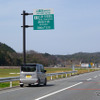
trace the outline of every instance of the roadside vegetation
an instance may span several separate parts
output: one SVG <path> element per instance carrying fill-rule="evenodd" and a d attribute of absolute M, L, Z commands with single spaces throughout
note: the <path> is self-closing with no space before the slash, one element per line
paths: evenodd
<path fill-rule="evenodd" d="M 14 69 L 8 68 L 10 69 L 3 68 L 5 69 L 0 69 L 0 78 L 7 77 L 12 77 L 19 76 L 20 70 L 19 68 Z"/>
<path fill-rule="evenodd" d="M 14 77 L 19 76 L 20 70 L 21 69 L 18 68 L 14 69 L 0 69 L 0 78 L 7 77 Z M 66 67 L 62 68 L 47 68 L 47 67 L 44 69 L 48 71 L 45 73 L 54 73 L 65 72 L 72 71 L 72 69 L 70 68 L 64 68 Z M 81 74 L 89 72 L 97 71 L 99 69 L 89 69 L 83 68 L 85 69 L 81 68 L 77 68 L 79 69 L 74 69 L 78 71 L 77 74 Z M 7 87 L 10 87 L 10 82 L 6 82 L 4 83 L 0 83 L 0 89 Z M 52 79 L 55 80 L 53 79 L 65 78 L 66 76 L 67 75 L 60 76 L 62 75 L 58 75 L 58 78 L 57 76 L 53 76 Z M 19 86 L 19 81 L 14 81 L 13 83 L 12 81 L 12 86 L 15 86 L 13 87 L 18 86 Z M 52 77 L 47 77 L 47 80 L 50 80 L 51 78 Z M 67 77 L 70 77 L 70 74 L 68 74 Z"/>
<path fill-rule="evenodd" d="M 99 66 L 100 60 L 100 52 L 91 53 L 87 53 L 81 52 L 69 55 L 52 55 L 48 53 L 40 53 L 33 50 L 29 50 L 31 51 L 27 51 L 26 56 L 26 62 L 29 63 L 39 63 L 44 65 L 45 66 L 53 67 L 55 66 L 64 67 L 68 66 L 66 67 L 70 67 L 70 66 L 73 62 L 78 66 L 80 66 L 80 62 L 82 63 L 86 63 L 90 64 L 91 62 L 98 66 Z M 23 62 L 23 53 L 19 53 L 14 50 L 12 50 L 14 49 L 5 44 L 0 42 L 0 66 L 18 66 L 22 64 Z"/>

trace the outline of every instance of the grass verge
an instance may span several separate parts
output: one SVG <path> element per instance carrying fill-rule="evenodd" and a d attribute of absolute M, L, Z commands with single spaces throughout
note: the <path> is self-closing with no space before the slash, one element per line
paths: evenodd
<path fill-rule="evenodd" d="M 13 77 L 18 76 L 20 75 L 16 74 L 20 72 L 20 69 L 0 69 L 0 78 L 7 77 Z M 65 72 L 72 71 L 72 69 L 71 68 L 67 69 L 69 68 L 45 68 L 46 71 L 47 69 L 47 73 L 52 73 Z M 89 72 L 97 71 L 99 69 L 85 69 L 81 68 L 79 69 L 80 68 L 76 69 L 75 70 L 79 71 L 75 74 L 81 74 Z M 0 83 L 0 89 L 7 88 L 5 87 L 10 87 L 10 82 L 6 82 L 4 83 Z M 52 75 L 52 80 L 61 78 L 65 78 L 66 76 L 66 74 L 63 75 L 53 76 Z M 13 88 L 15 86 L 19 86 L 19 81 L 15 81 L 13 82 L 12 83 Z M 47 80 L 51 80 L 51 77 L 49 76 L 48 75 Z M 70 74 L 67 74 L 67 77 L 70 77 Z M 16 73 L 14 74 L 9 74 L 11 73 Z"/>

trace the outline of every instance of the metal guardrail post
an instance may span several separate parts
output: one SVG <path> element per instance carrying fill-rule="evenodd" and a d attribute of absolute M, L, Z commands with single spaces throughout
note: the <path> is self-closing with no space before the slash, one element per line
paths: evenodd
<path fill-rule="evenodd" d="M 66 76 L 67 78 L 67 73 Z"/>
<path fill-rule="evenodd" d="M 61 76 L 63 79 L 63 74 Z"/>
<path fill-rule="evenodd" d="M 52 79 L 52 74 L 51 76 L 51 81 Z"/>
<path fill-rule="evenodd" d="M 58 75 L 56 75 L 56 78 L 58 78 Z"/>
<path fill-rule="evenodd" d="M 12 81 L 10 81 L 10 87 L 12 87 Z"/>

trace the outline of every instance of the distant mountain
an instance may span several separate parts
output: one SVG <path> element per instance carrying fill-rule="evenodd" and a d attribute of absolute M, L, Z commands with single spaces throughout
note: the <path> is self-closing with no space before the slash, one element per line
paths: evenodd
<path fill-rule="evenodd" d="M 79 64 L 80 62 L 83 63 L 92 63 L 90 62 L 96 63 L 100 63 L 100 52 L 93 53 L 89 53 L 81 52 L 70 55 L 51 55 L 47 53 L 38 53 L 34 51 L 28 51 L 27 54 L 27 62 L 29 63 L 30 62 L 34 62 L 41 63 L 47 66 L 54 65 L 52 66 L 59 64 L 63 66 L 67 66 L 64 64 L 71 64 L 73 62 Z"/>
<path fill-rule="evenodd" d="M 70 55 L 52 55 L 48 53 L 39 53 L 35 51 L 31 50 L 32 51 L 27 51 L 26 58 L 26 62 L 29 63 L 40 63 L 44 65 L 45 66 L 52 66 L 52 67 L 56 65 L 65 66 L 67 65 L 65 64 L 69 65 L 73 62 L 77 63 L 78 64 L 79 62 L 88 63 L 92 63 L 90 62 L 96 63 L 100 63 L 100 52 L 90 53 L 81 52 Z M 15 53 L 17 52 L 10 47 L 5 44 L 4 44 L 0 42 L 0 66 L 9 66 L 13 65 L 11 66 L 21 65 L 23 62 L 23 53 Z"/>
<path fill-rule="evenodd" d="M 75 60 L 87 63 L 93 62 L 96 63 L 100 63 L 100 52 L 91 53 L 79 52 L 80 53 L 76 53 L 71 55 L 67 55 L 65 56 L 66 60 L 70 60 L 68 59 L 75 61 Z"/>

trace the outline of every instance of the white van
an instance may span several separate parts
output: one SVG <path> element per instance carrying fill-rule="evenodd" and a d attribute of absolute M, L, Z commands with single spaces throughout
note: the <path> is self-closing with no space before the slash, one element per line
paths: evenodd
<path fill-rule="evenodd" d="M 47 80 L 45 72 L 47 71 L 45 70 L 44 69 L 44 68 L 42 64 L 36 64 L 32 63 L 34 64 L 25 64 L 21 66 L 20 73 L 20 87 L 23 87 L 25 85 L 23 84 L 28 84 L 30 87 L 32 83 L 33 84 L 40 86 L 40 84 L 46 85 L 47 84 Z"/>

